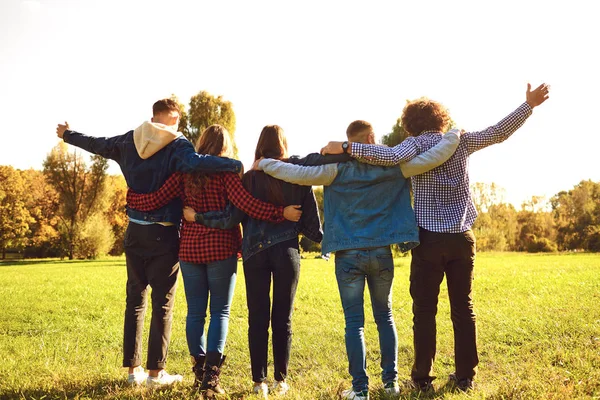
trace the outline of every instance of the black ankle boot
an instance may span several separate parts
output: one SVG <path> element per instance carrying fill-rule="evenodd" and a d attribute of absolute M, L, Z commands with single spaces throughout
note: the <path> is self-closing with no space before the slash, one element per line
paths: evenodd
<path fill-rule="evenodd" d="M 218 394 L 222 394 L 226 392 L 220 387 L 220 381 L 219 376 L 221 372 L 221 368 L 224 362 L 226 357 L 220 353 L 216 352 L 208 352 L 206 356 L 205 371 L 200 390 L 206 391 L 204 395 L 208 398 L 211 398 Z"/>
<path fill-rule="evenodd" d="M 205 354 L 200 356 L 192 356 L 192 370 L 195 376 L 194 383 L 194 387 L 199 387 L 201 384 L 204 376 L 205 370 L 205 362 L 206 358 Z"/>

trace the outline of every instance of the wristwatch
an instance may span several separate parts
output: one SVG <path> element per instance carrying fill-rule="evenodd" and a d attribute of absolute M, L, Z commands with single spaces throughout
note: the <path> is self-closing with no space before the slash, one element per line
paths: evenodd
<path fill-rule="evenodd" d="M 344 141 L 342 144 L 343 153 L 346 154 L 348 154 L 349 145 L 348 141 Z"/>

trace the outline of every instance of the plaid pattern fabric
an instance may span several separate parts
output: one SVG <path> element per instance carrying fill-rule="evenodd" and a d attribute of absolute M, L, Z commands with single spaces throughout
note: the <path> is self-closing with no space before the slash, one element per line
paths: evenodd
<path fill-rule="evenodd" d="M 252 197 L 244 188 L 238 175 L 234 173 L 223 173 L 211 175 L 202 190 L 199 196 L 191 192 L 191 187 L 188 180 L 193 176 L 176 173 L 171 176 L 158 191 L 147 194 L 134 193 L 130 188 L 127 195 L 127 202 L 130 207 L 143 211 L 159 208 L 165 205 L 175 197 L 182 197 L 185 206 L 189 206 L 199 213 L 224 210 L 229 201 L 253 218 L 278 223 L 283 221 L 283 208 L 266 203 Z M 228 258 L 235 254 L 239 255 L 241 248 L 241 232 L 239 226 L 230 230 L 212 229 L 196 223 L 183 220 L 182 225 L 179 258 L 183 261 L 199 264 L 203 264 Z"/>
<path fill-rule="evenodd" d="M 477 215 L 470 193 L 468 169 L 468 159 L 471 154 L 488 146 L 504 141 L 521 126 L 531 114 L 531 107 L 524 103 L 498 123 L 482 131 L 468 132 L 461 135 L 461 141 L 454 155 L 442 165 L 426 173 L 412 177 L 415 202 L 414 206 L 417 223 L 420 227 L 431 231 L 443 233 L 460 233 L 471 229 Z M 352 156 L 361 159 L 368 158 L 370 163 L 387 166 L 410 160 L 417 155 L 432 148 L 441 140 L 442 134 L 438 132 L 426 132 L 416 137 L 410 137 L 393 148 L 382 146 L 352 143 Z"/>

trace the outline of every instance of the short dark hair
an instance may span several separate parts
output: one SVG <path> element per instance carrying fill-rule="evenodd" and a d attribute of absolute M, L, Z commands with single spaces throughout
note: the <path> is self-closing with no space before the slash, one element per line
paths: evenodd
<path fill-rule="evenodd" d="M 180 113 L 180 109 L 179 105 L 175 100 L 168 98 L 162 99 L 155 102 L 152 107 L 153 111 L 153 116 L 167 112 L 175 111 Z"/>
<path fill-rule="evenodd" d="M 357 136 L 359 134 L 368 129 L 372 130 L 372 126 L 369 122 L 362 120 L 357 120 L 350 123 L 350 124 L 347 128 L 347 129 L 346 133 L 348 138 L 352 138 Z"/>
<path fill-rule="evenodd" d="M 408 134 L 412 136 L 417 136 L 426 131 L 435 131 L 442 132 L 446 130 L 451 123 L 451 119 L 448 110 L 440 103 L 423 97 L 418 99 L 408 102 L 404 108 L 401 118 L 401 122 L 403 127 Z"/>

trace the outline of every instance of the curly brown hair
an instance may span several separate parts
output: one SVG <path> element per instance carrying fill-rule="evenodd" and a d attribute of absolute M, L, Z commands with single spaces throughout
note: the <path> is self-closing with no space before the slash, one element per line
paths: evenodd
<path fill-rule="evenodd" d="M 200 154 L 206 154 L 216 156 L 233 157 L 233 147 L 229 132 L 221 125 L 214 124 L 205 129 L 197 141 L 195 148 L 196 152 Z M 185 175 L 185 184 L 191 189 L 190 192 L 195 195 L 199 194 L 208 181 L 209 177 L 205 172 L 196 172 Z"/>
<path fill-rule="evenodd" d="M 404 108 L 401 118 L 401 122 L 403 127 L 410 136 L 418 136 L 422 133 L 428 131 L 445 132 L 451 123 L 451 119 L 449 112 L 445 106 L 438 102 L 423 97 L 418 99 L 408 102 Z"/>

